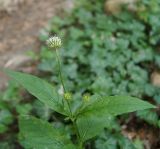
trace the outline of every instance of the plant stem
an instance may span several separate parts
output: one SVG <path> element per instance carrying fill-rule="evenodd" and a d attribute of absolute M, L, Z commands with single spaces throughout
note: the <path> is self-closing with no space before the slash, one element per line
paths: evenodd
<path fill-rule="evenodd" d="M 76 120 L 71 121 L 73 122 L 73 125 L 75 129 L 77 138 L 78 140 L 78 149 L 83 149 L 83 144 L 81 140 L 81 139 L 78 128 L 76 121 Z"/>
<path fill-rule="evenodd" d="M 78 144 L 78 149 L 83 149 L 83 143 L 81 141 L 79 145 Z"/>
<path fill-rule="evenodd" d="M 64 92 L 65 94 L 66 92 L 66 90 L 64 84 L 63 77 L 62 77 L 61 64 L 59 54 L 57 48 L 56 50 L 56 55 L 58 63 L 59 70 L 60 80 L 61 81 Z"/>
<path fill-rule="evenodd" d="M 72 120 L 74 128 L 75 128 L 78 141 L 78 149 L 83 149 L 83 144 L 80 138 L 80 136 L 78 128 L 76 122 L 76 120 L 73 120 L 73 115 L 71 109 L 70 104 L 68 100 L 66 100 L 69 110 L 70 114 L 70 119 Z M 56 51 L 56 55 L 58 63 L 59 71 L 60 80 L 63 88 L 64 93 L 65 95 L 66 91 L 63 79 L 62 74 L 61 67 L 61 63 L 59 54 L 57 48 Z M 63 103 L 64 105 L 64 102 Z"/>
<path fill-rule="evenodd" d="M 56 50 L 56 55 L 58 63 L 59 73 L 61 83 L 63 88 L 64 93 L 65 95 L 66 91 L 63 79 L 61 68 L 61 63 L 59 54 L 57 48 Z M 69 100 L 65 100 L 67 101 L 68 108 L 69 108 L 70 115 L 72 118 L 72 113 L 70 105 L 68 101 Z M 64 102 L 63 100 L 63 104 L 64 106 Z"/>
<path fill-rule="evenodd" d="M 72 118 L 73 117 L 70 105 L 67 99 L 67 103 L 69 110 L 70 114 L 70 118 Z"/>

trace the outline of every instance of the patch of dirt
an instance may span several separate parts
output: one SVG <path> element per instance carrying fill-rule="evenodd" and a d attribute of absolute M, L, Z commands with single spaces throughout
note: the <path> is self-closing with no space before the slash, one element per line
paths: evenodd
<path fill-rule="evenodd" d="M 154 127 L 151 125 L 150 125 L 144 121 L 136 118 L 136 117 L 132 115 L 132 117 L 130 117 L 130 121 L 128 121 L 128 123 L 122 126 L 122 134 L 127 137 L 131 140 L 140 139 L 143 143 L 145 149 L 160 149 L 160 141 L 159 143 L 160 138 L 159 133 L 160 133 L 160 129 L 156 127 Z"/>
<path fill-rule="evenodd" d="M 30 60 L 26 55 L 26 51 L 29 50 L 38 50 L 39 48 L 39 43 L 38 38 L 40 30 L 47 25 L 48 21 L 55 15 L 63 9 L 65 9 L 65 0 L 26 0 L 23 5 L 20 6 L 19 9 L 9 14 L 0 13 L 0 64 L 0 68 L 7 67 L 14 69 L 20 65 L 29 62 Z M 1 71 L 0 74 L 0 89 L 4 84 L 5 80 L 6 82 L 6 77 Z"/>

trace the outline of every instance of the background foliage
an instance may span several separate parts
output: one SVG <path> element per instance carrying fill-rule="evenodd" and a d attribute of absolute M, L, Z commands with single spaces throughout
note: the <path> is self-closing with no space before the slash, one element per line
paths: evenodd
<path fill-rule="evenodd" d="M 66 84 L 68 89 L 73 92 L 76 90 L 80 91 L 82 94 L 86 92 L 92 93 L 96 91 L 101 95 L 105 95 L 128 94 L 146 99 L 151 99 L 158 104 L 160 100 L 159 88 L 152 85 L 150 78 L 153 71 L 158 71 L 160 63 L 159 62 L 160 58 L 158 48 L 158 42 L 160 37 L 159 22 L 160 17 L 159 14 L 160 10 L 158 9 L 160 6 L 159 1 L 152 1 L 144 0 L 138 4 L 136 12 L 129 12 L 125 9 L 120 13 L 113 15 L 106 15 L 104 12 L 104 1 L 97 2 L 93 0 L 87 3 L 82 1 L 80 2 L 70 15 L 63 18 L 55 17 L 50 23 L 49 29 L 44 30 L 47 31 L 40 36 L 41 40 L 44 41 L 52 34 L 56 34 L 64 38 L 64 49 L 60 50 L 63 62 L 63 69 L 64 71 Z M 55 57 L 53 52 L 49 50 L 45 45 L 41 49 L 39 69 L 48 73 L 51 80 L 58 84 L 56 65 L 56 61 L 51 60 Z M 147 111 L 138 114 L 140 117 L 145 119 L 149 122 L 155 124 L 155 120 L 157 123 L 158 116 L 154 116 L 157 114 Z M 146 117 L 150 113 L 152 116 Z M 152 120 L 151 117 L 155 117 Z"/>

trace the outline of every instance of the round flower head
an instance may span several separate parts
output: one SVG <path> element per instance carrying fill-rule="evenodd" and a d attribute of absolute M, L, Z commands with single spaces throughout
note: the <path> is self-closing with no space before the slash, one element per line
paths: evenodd
<path fill-rule="evenodd" d="M 47 45 L 51 48 L 60 48 L 62 45 L 61 39 L 59 37 L 53 36 L 54 37 L 50 37 L 47 41 Z"/>

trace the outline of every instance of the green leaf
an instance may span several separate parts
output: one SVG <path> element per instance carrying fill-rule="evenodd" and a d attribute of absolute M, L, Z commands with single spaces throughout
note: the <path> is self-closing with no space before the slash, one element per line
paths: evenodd
<path fill-rule="evenodd" d="M 27 103 L 28 104 L 19 104 L 16 106 L 16 110 L 18 113 L 18 114 L 22 115 L 26 115 L 31 111 L 32 107 L 32 105 Z"/>
<path fill-rule="evenodd" d="M 35 76 L 28 74 L 17 72 L 9 70 L 6 70 L 6 72 L 10 77 L 14 79 L 19 83 L 33 95 L 38 98 L 38 99 L 49 107 L 57 112 L 58 112 L 62 114 L 67 115 L 64 111 L 62 105 L 61 106 L 62 101 L 60 100 L 58 95 L 55 89 L 52 85 L 41 79 Z"/>
<path fill-rule="evenodd" d="M 140 139 L 136 138 L 133 143 L 134 143 L 135 148 L 138 149 L 144 149 L 144 147 L 143 143 Z"/>
<path fill-rule="evenodd" d="M 8 127 L 3 124 L 0 123 L 0 134 L 1 134 L 7 131 L 8 129 Z"/>
<path fill-rule="evenodd" d="M 90 113 L 95 113 L 109 115 L 116 116 L 124 113 L 133 112 L 138 110 L 142 110 L 151 108 L 155 108 L 155 106 L 147 102 L 141 100 L 137 98 L 128 96 L 107 96 L 105 97 L 100 97 L 102 98 L 98 100 L 98 99 L 94 102 L 92 102 L 92 104 L 87 106 L 86 108 L 81 111 L 82 115 Z"/>
<path fill-rule="evenodd" d="M 13 121 L 13 117 L 12 113 L 8 110 L 6 109 L 4 109 L 0 111 L 0 123 L 7 125 L 11 124 Z"/>
<path fill-rule="evenodd" d="M 33 117 L 27 116 L 21 116 L 19 119 L 19 123 L 20 131 L 19 138 L 22 145 L 27 149 L 33 148 L 36 149 L 46 149 L 44 148 L 51 149 L 75 149 L 74 145 L 73 145 L 67 137 L 61 133 L 60 132 L 57 128 L 55 128 L 50 124 L 49 123 Z"/>
<path fill-rule="evenodd" d="M 109 130 L 105 131 L 98 137 L 98 138 L 95 142 L 96 149 L 118 149 L 116 148 L 121 149 L 138 149 L 134 147 L 134 146 L 131 142 L 131 140 L 130 140 L 122 135 L 122 134 L 119 133 L 121 132 L 111 131 L 107 131 Z"/>
<path fill-rule="evenodd" d="M 147 110 L 142 110 L 144 111 L 139 111 L 138 110 L 137 115 L 139 118 L 144 120 L 150 124 L 154 125 L 155 127 L 157 125 L 158 121 L 159 118 L 157 113 L 155 111 Z"/>
<path fill-rule="evenodd" d="M 99 115 L 95 113 L 93 114 L 89 113 L 91 114 L 84 115 L 79 117 L 76 122 L 78 127 L 79 133 L 80 136 L 82 141 L 84 141 L 96 136 L 97 135 L 103 131 L 104 127 L 106 127 L 110 124 L 111 116 L 107 115 Z"/>
<path fill-rule="evenodd" d="M 5 142 L 1 141 L 0 144 L 0 149 L 13 149 L 13 145 L 9 144 L 9 142 L 7 141 L 3 141 Z"/>
<path fill-rule="evenodd" d="M 155 106 L 154 106 L 149 103 L 133 97 L 127 96 L 109 96 L 107 97 L 101 97 L 101 99 L 96 99 L 86 106 L 79 112 L 77 122 L 78 127 L 81 138 L 84 141 L 93 137 L 100 133 L 103 129 L 105 127 L 108 125 L 109 125 L 109 121 L 111 118 L 111 116 L 116 116 L 124 113 L 133 112 L 138 110 L 142 110 L 151 108 L 155 108 Z"/>

